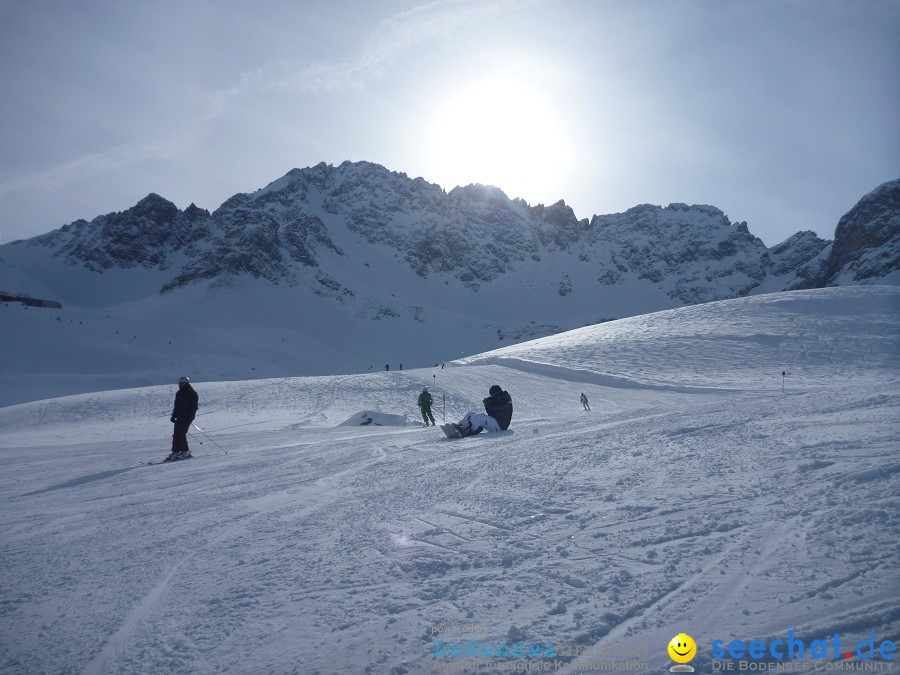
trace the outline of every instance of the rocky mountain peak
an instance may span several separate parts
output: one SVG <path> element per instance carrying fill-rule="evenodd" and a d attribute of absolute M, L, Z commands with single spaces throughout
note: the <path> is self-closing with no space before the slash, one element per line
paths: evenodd
<path fill-rule="evenodd" d="M 192 220 L 197 220 L 209 217 L 210 214 L 208 210 L 198 207 L 193 203 L 192 203 L 185 209 L 184 213 L 186 217 Z"/>
<path fill-rule="evenodd" d="M 50 233 L 22 242 L 27 245 L 37 245 L 53 249 L 53 255 L 62 258 L 72 265 L 81 265 L 97 272 L 114 268 L 124 269 L 138 267 L 167 269 L 170 255 L 204 234 L 210 213 L 193 205 L 183 212 L 173 203 L 154 193 L 150 193 L 129 209 L 96 217 L 90 221 L 78 220 Z"/>
<path fill-rule="evenodd" d="M 846 214 L 839 220 L 835 233 L 835 238 L 828 267 L 829 281 L 842 274 L 850 274 L 855 281 L 871 276 L 880 276 L 890 270 L 896 270 L 900 265 L 900 179 L 885 183 L 866 195 Z"/>
<path fill-rule="evenodd" d="M 180 212 L 176 205 L 155 193 L 151 193 L 122 214 L 156 224 L 162 224 L 170 222 L 175 219 Z"/>

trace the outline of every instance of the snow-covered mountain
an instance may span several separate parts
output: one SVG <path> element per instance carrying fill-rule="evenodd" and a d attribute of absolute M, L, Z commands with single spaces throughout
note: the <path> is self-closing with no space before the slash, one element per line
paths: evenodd
<path fill-rule="evenodd" d="M 900 311 L 900 288 L 859 285 L 747 297 L 687 307 L 586 327 L 434 368 L 334 376 L 195 383 L 201 403 L 190 461 L 152 467 L 139 463 L 166 455 L 174 385 L 91 393 L 0 408 L 0 561 L 0 673 L 300 673 L 414 675 L 443 672 L 668 673 L 667 642 L 683 631 L 696 641 L 695 672 L 889 672 L 898 659 L 895 648 L 877 649 L 900 634 Z M 456 419 L 479 403 L 493 382 L 508 389 L 516 406 L 510 431 L 451 441 L 416 422 L 416 395 L 426 383 L 434 391 L 437 415 Z M 359 426 L 359 414 L 366 411 L 395 424 Z M 728 648 L 735 640 L 764 644 L 764 651 Z M 108 333 L 100 346 L 114 355 L 117 341 Z M 592 411 L 578 403 L 585 391 Z"/>
<path fill-rule="evenodd" d="M 741 223 L 732 223 L 719 208 L 701 205 L 637 206 L 625 212 L 579 220 L 565 203 L 531 206 L 492 187 L 471 185 L 450 191 L 374 164 L 348 162 L 294 170 L 256 193 L 235 195 L 212 214 L 193 205 L 183 211 L 154 193 L 126 211 L 74 222 L 44 236 L 0 246 L 0 289 L 64 303 L 55 317 L 85 329 L 32 332 L 34 321 L 9 306 L 3 326 L 5 373 L 37 375 L 81 372 L 74 358 L 94 362 L 92 351 L 113 328 L 122 339 L 108 363 L 90 375 L 103 387 L 149 384 L 129 376 L 129 361 L 147 359 L 160 369 L 158 382 L 171 381 L 172 369 L 222 378 L 352 372 L 381 368 L 431 364 L 507 344 L 626 316 L 750 294 L 833 284 L 900 282 L 898 207 L 899 180 L 880 187 L 842 219 L 833 243 L 802 231 L 770 250 Z M 23 372 L 24 354 L 40 344 L 39 372 Z M 74 393 L 66 384 L 57 393 Z"/>
<path fill-rule="evenodd" d="M 838 223 L 833 241 L 806 264 L 801 264 L 797 270 L 797 280 L 788 288 L 809 288 L 871 282 L 877 280 L 896 282 L 900 268 L 900 179 L 882 185 L 862 198 Z"/>

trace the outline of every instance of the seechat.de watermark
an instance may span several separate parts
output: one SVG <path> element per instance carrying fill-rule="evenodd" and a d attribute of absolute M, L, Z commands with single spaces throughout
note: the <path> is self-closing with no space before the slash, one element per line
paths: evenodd
<path fill-rule="evenodd" d="M 707 649 L 685 633 L 678 633 L 667 644 L 651 651 L 649 646 L 608 640 L 592 645 L 518 641 L 512 643 L 487 639 L 489 631 L 479 625 L 432 627 L 431 651 L 433 662 L 432 669 L 441 672 L 549 672 L 575 668 L 576 672 L 601 671 L 644 671 L 650 668 L 648 662 L 666 654 L 674 664 L 668 670 L 675 673 L 694 672 L 691 662 L 702 653 L 705 669 L 711 660 L 712 672 L 813 672 L 858 671 L 891 672 L 896 653 L 895 643 L 889 639 L 878 639 L 873 629 L 862 639 L 842 639 L 839 632 L 827 637 L 807 640 L 788 629 L 786 636 L 767 639 L 713 639 Z"/>
<path fill-rule="evenodd" d="M 868 637 L 853 643 L 849 640 L 843 641 L 838 633 L 823 639 L 813 639 L 807 642 L 790 629 L 785 637 L 768 640 L 752 639 L 712 640 L 710 652 L 713 672 L 761 672 L 844 671 L 891 671 L 896 651 L 895 644 L 890 640 L 877 640 L 874 631 L 869 631 Z M 701 649 L 691 637 L 680 632 L 668 644 L 669 657 L 678 664 L 669 669 L 673 672 L 694 672 L 689 664 Z"/>
<path fill-rule="evenodd" d="M 870 631 L 867 637 L 857 641 L 843 640 L 839 633 L 823 638 L 807 641 L 795 635 L 794 630 L 789 630 L 786 637 L 769 640 L 751 639 L 713 640 L 711 652 L 713 672 L 740 671 L 780 671 L 789 672 L 812 671 L 891 671 L 896 653 L 896 645 L 889 639 L 877 640 L 874 630 Z"/>

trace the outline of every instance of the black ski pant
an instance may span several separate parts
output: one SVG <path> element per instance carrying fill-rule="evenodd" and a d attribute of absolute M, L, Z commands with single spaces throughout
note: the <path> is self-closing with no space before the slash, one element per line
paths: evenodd
<path fill-rule="evenodd" d="M 189 452 L 189 448 L 187 438 L 187 434 L 191 424 L 192 420 L 185 420 L 177 419 L 174 425 L 172 448 L 172 452 Z"/>
<path fill-rule="evenodd" d="M 426 406 L 421 408 L 424 423 L 427 425 L 430 419 L 431 425 L 435 425 L 435 419 L 432 413 L 430 406 Z"/>

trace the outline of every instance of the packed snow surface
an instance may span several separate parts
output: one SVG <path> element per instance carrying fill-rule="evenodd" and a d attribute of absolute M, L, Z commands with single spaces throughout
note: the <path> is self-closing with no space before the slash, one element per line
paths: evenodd
<path fill-rule="evenodd" d="M 786 639 L 789 631 L 809 643 L 838 635 L 849 652 L 863 639 L 900 641 L 900 339 L 900 289 L 872 286 L 773 294 L 690 307 L 598 325 L 468 358 L 439 368 L 335 376 L 196 383 L 201 408 L 190 441 L 195 459 L 147 467 L 168 454 L 173 385 L 84 394 L 0 407 L 0 617 L 0 671 L 7 673 L 369 673 L 488 672 L 545 665 L 543 672 L 589 672 L 604 664 L 632 670 L 668 671 L 668 640 L 684 631 L 697 642 L 696 671 L 711 672 L 713 641 Z M 418 425 L 417 394 L 428 385 L 439 422 L 478 409 L 494 382 L 509 391 L 516 406 L 510 431 L 455 440 Z M 456 655 L 475 644 L 481 656 Z M 581 408 L 579 393 L 588 395 L 591 411 Z M 366 416 L 382 424 L 358 425 Z"/>

